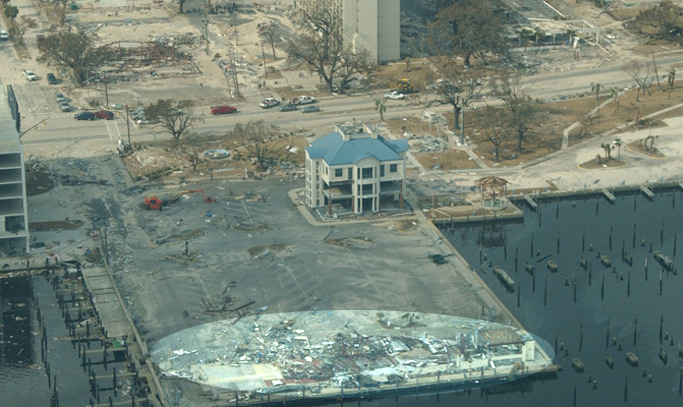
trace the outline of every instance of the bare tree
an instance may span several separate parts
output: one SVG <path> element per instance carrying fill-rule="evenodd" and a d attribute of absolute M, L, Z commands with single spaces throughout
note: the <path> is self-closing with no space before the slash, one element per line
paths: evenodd
<path fill-rule="evenodd" d="M 325 82 L 330 92 L 334 91 L 335 78 L 341 77 L 342 82 L 339 88 L 340 93 L 344 93 L 346 84 L 351 81 L 355 75 L 364 73 L 373 68 L 369 53 L 358 49 L 353 52 L 347 47 L 343 47 L 341 35 L 335 27 L 337 22 L 329 9 L 323 6 L 324 2 L 320 2 L 320 6 L 315 8 L 310 12 L 304 13 L 298 21 L 299 25 L 305 32 L 289 43 L 287 47 L 287 52 L 290 59 L 297 60 L 307 65 L 320 76 L 321 80 Z"/>
<path fill-rule="evenodd" d="M 262 23 L 258 28 L 258 32 L 259 36 L 263 42 L 268 42 L 270 45 L 272 50 L 273 60 L 277 60 L 276 52 L 275 47 L 275 43 L 278 38 L 278 25 L 273 21 L 266 23 Z"/>
<path fill-rule="evenodd" d="M 426 107 L 437 105 L 449 105 L 453 107 L 454 119 L 453 123 L 454 129 L 461 129 L 460 116 L 462 110 L 468 106 L 471 102 L 479 97 L 482 90 L 482 85 L 479 76 L 479 72 L 475 69 L 456 66 L 453 59 L 447 59 L 443 61 L 441 70 L 443 77 L 437 83 L 436 93 L 437 95 L 435 99 L 427 103 Z M 465 140 L 460 140 L 461 145 Z"/>
<path fill-rule="evenodd" d="M 4 7 L 4 12 L 5 16 L 9 18 L 11 23 L 11 31 L 14 35 L 16 33 L 15 20 L 19 12 L 19 11 L 18 7 L 10 4 L 5 4 Z"/>
<path fill-rule="evenodd" d="M 17 37 L 19 44 L 23 43 L 23 39 L 26 32 L 29 28 L 37 28 L 38 26 L 37 21 L 31 17 L 25 16 L 20 17 L 20 22 L 17 26 Z"/>
<path fill-rule="evenodd" d="M 506 110 L 505 118 L 509 127 L 516 133 L 517 139 L 517 152 L 522 153 L 524 140 L 529 134 L 532 124 L 536 121 L 538 114 L 538 109 L 522 84 L 519 74 L 513 74 L 508 71 L 504 70 L 499 72 L 491 78 L 490 85 L 492 94 L 503 102 Z"/>
<path fill-rule="evenodd" d="M 183 153 L 188 160 L 190 164 L 192 167 L 193 172 L 196 172 L 198 164 L 200 163 L 202 158 L 201 156 L 201 152 L 197 149 L 193 147 L 187 147 L 182 150 Z"/>
<path fill-rule="evenodd" d="M 191 112 L 192 102 L 188 101 L 175 101 L 168 99 L 159 99 L 158 101 L 150 105 L 145 108 L 146 118 L 153 124 L 162 128 L 171 134 L 176 143 L 179 144 L 181 138 L 186 131 L 193 126 L 195 122 L 201 119 L 200 117 L 195 115 Z"/>
<path fill-rule="evenodd" d="M 652 72 L 650 63 L 632 59 L 625 62 L 622 68 L 625 72 L 629 74 L 636 84 L 638 88 L 637 91 L 637 102 L 640 102 L 641 89 L 643 93 L 650 94 L 648 89 L 651 81 Z"/>
<path fill-rule="evenodd" d="M 434 51 L 443 55 L 463 58 L 465 66 L 469 67 L 472 57 L 484 58 L 489 55 L 505 55 L 507 50 L 506 42 L 502 35 L 505 31 L 502 19 L 496 14 L 485 0 L 456 0 L 436 14 L 436 20 L 429 25 L 428 43 Z"/>
<path fill-rule="evenodd" d="M 282 151 L 278 150 L 276 140 L 281 133 L 278 127 L 274 125 L 267 125 L 261 120 L 257 121 L 251 121 L 244 125 L 238 123 L 230 132 L 231 137 L 245 140 L 247 156 L 255 160 L 260 171 L 266 171 L 278 160 L 282 157 Z"/>
<path fill-rule="evenodd" d="M 82 84 L 95 69 L 107 63 L 110 59 L 113 56 L 108 47 L 102 47 L 95 45 L 96 37 L 84 31 L 74 32 L 75 33 L 63 32 L 59 32 L 55 34 L 49 35 L 42 41 L 38 45 L 41 54 L 38 58 L 39 62 L 58 67 L 65 68 L 70 68 L 79 84 Z"/>
<path fill-rule="evenodd" d="M 342 55 L 340 68 L 338 73 L 339 83 L 339 92 L 343 95 L 346 91 L 347 85 L 357 78 L 358 75 L 367 75 L 377 67 L 368 51 L 364 49 L 359 49 L 356 53 L 352 52 L 348 49 L 345 49 Z"/>
<path fill-rule="evenodd" d="M 479 129 L 486 140 L 492 144 L 493 148 L 494 158 L 497 163 L 500 159 L 500 155 L 501 147 L 506 143 L 509 138 L 511 133 L 509 128 L 506 123 L 497 120 L 492 123 L 484 123 L 481 117 L 492 117 L 496 114 L 495 109 L 488 107 L 483 113 L 479 115 L 477 120 Z"/>

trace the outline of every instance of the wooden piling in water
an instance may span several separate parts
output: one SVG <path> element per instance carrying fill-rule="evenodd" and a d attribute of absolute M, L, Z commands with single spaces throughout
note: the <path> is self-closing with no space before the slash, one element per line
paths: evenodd
<path fill-rule="evenodd" d="M 634 320 L 633 343 L 634 347 L 637 343 L 637 325 L 638 321 L 636 317 Z"/>
<path fill-rule="evenodd" d="M 605 282 L 605 278 L 604 273 L 602 277 L 601 292 L 601 300 L 604 300 L 604 294 Z"/>
<path fill-rule="evenodd" d="M 544 306 L 547 305 L 547 278 L 544 282 L 544 296 L 543 303 L 544 301 Z"/>

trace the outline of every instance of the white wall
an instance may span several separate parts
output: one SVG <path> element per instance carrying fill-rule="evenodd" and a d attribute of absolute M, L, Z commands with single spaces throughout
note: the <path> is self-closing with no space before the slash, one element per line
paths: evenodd
<path fill-rule="evenodd" d="M 345 45 L 350 46 L 353 50 L 366 49 L 380 62 L 394 61 L 400 59 L 400 0 L 344 0 L 343 7 L 343 28 Z"/>

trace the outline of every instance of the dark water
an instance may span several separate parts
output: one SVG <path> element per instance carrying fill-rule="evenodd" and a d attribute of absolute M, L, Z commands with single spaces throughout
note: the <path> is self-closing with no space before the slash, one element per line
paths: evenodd
<path fill-rule="evenodd" d="M 652 406 L 683 405 L 679 387 L 680 370 L 683 364 L 678 355 L 678 346 L 683 340 L 683 276 L 662 272 L 662 296 L 659 287 L 661 266 L 654 261 L 649 244 L 673 258 L 674 238 L 683 240 L 683 194 L 671 191 L 658 192 L 653 202 L 640 195 L 619 195 L 613 206 L 601 197 L 542 203 L 540 215 L 525 208 L 525 222 L 443 229 L 447 237 L 526 328 L 551 343 L 565 343 L 569 356 L 559 350 L 555 361 L 564 367 L 555 378 L 528 379 L 514 384 L 462 393 L 377 400 L 362 405 L 477 406 L 570 406 L 601 407 L 617 405 Z M 488 261 L 507 270 L 521 289 L 517 307 L 517 292 L 508 292 L 491 272 Z M 604 267 L 596 256 L 598 251 L 610 257 L 617 271 Z M 525 260 L 536 265 L 535 293 L 531 275 L 525 271 Z M 631 367 L 626 361 L 626 352 L 634 352 L 639 358 L 639 367 Z M 663 330 L 673 339 L 659 343 L 660 316 L 664 317 Z M 585 364 L 584 372 L 578 373 L 570 366 L 576 356 Z M 558 273 L 550 273 L 546 266 L 547 255 L 559 265 Z M 683 242 L 678 242 L 676 266 L 682 270 Z M 622 242 L 625 252 L 633 257 L 633 267 L 621 262 Z M 589 272 L 581 268 L 579 259 L 582 254 L 588 261 L 592 281 L 589 286 Z M 479 266 L 479 248 L 488 260 L 482 272 Z M 614 359 L 614 368 L 610 369 L 605 362 L 606 353 Z M 659 357 L 660 347 L 668 354 L 666 366 Z M 651 384 L 642 375 L 644 369 L 653 376 Z M 621 352 L 612 342 L 614 335 L 622 346 Z M 648 277 L 646 281 L 644 263 L 648 257 Z M 589 375 L 597 384 L 597 389 L 587 382 Z M 585 228 L 585 252 L 582 252 L 582 237 Z M 633 338 L 635 319 L 637 323 L 635 346 Z M 605 279 L 603 300 L 601 294 L 603 275 Z M 576 282 L 576 300 L 574 300 L 573 277 Z M 544 302 L 544 285 L 547 284 L 546 306 Z M 532 235 L 534 242 L 533 257 L 530 252 Z M 518 265 L 515 273 L 515 253 L 517 249 Z M 608 243 L 612 227 L 612 250 Z M 610 341 L 606 348 L 608 323 Z M 636 240 L 633 245 L 634 223 Z"/>
<path fill-rule="evenodd" d="M 0 327 L 0 407 L 50 406 L 50 400 L 53 393 L 49 387 L 44 365 L 41 361 L 41 339 L 34 302 L 38 298 L 48 336 L 48 350 L 46 356 L 50 364 L 51 376 L 57 376 L 57 385 L 60 407 L 89 406 L 90 395 L 88 377 L 79 364 L 78 351 L 72 347 L 70 342 L 57 339 L 68 335 L 61 313 L 55 299 L 55 293 L 50 284 L 44 277 L 20 277 L 0 280 L 0 311 L 2 315 L 2 323 Z"/>

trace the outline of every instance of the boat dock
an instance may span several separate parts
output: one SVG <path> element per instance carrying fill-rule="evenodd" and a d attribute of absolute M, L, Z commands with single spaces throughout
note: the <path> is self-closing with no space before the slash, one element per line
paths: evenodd
<path fill-rule="evenodd" d="M 645 186 L 641 186 L 640 190 L 648 199 L 653 200 L 654 198 L 654 194 L 650 189 Z"/>
<path fill-rule="evenodd" d="M 534 211 L 536 211 L 538 207 L 537 203 L 528 195 L 525 195 L 524 198 L 525 200 Z"/>
<path fill-rule="evenodd" d="M 604 188 L 601 192 L 607 198 L 610 203 L 614 204 L 616 199 L 615 197 L 612 192 L 611 193 L 608 189 Z"/>

